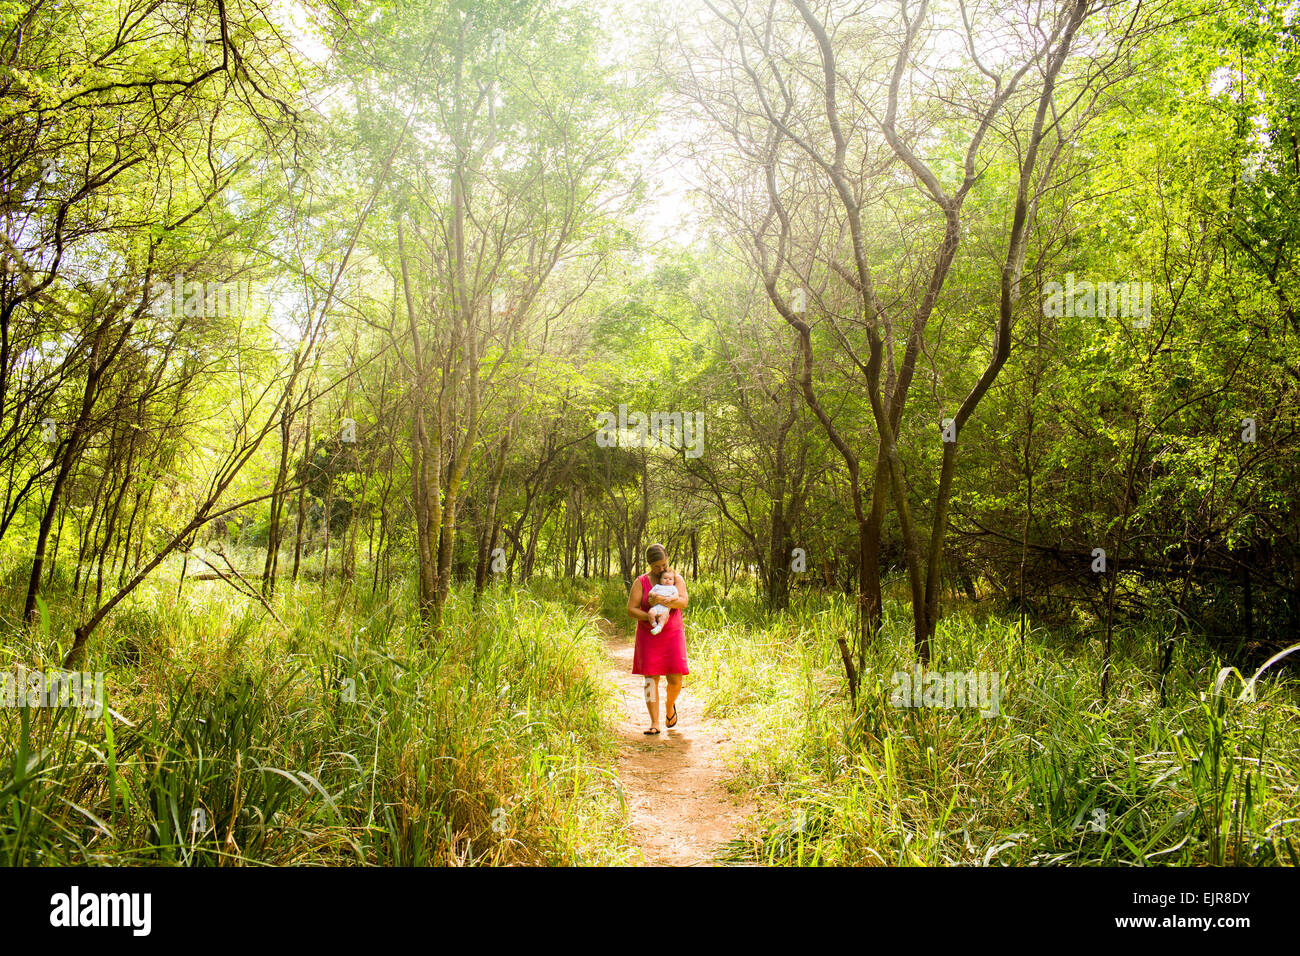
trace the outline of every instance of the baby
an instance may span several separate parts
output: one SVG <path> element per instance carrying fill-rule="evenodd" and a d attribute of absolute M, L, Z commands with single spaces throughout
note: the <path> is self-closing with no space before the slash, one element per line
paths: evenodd
<path fill-rule="evenodd" d="M 659 583 L 650 588 L 649 594 L 661 596 L 667 598 L 675 598 L 679 595 L 675 583 L 675 574 L 672 569 L 666 568 L 660 575 Z M 660 604 L 650 606 L 649 610 L 651 629 L 650 633 L 655 636 L 661 631 L 672 610 L 670 607 Z"/>

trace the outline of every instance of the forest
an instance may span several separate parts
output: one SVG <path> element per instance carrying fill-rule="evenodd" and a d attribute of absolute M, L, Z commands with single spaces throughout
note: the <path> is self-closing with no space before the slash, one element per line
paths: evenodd
<path fill-rule="evenodd" d="M 626 866 L 1300 866 L 1300 5 L 1277 0 L 205 0 L 0 0 L 0 865 Z M 689 658 L 680 707 L 640 670 L 655 544 L 690 594 L 679 615 Z"/>

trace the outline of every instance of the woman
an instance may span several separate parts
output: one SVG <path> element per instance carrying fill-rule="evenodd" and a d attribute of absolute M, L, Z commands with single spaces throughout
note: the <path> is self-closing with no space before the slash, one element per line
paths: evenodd
<path fill-rule="evenodd" d="M 666 727 L 672 729 L 677 723 L 676 700 L 682 686 L 682 677 L 688 673 L 684 628 L 682 612 L 690 601 L 685 580 L 679 571 L 675 574 L 678 597 L 669 598 L 649 593 L 653 583 L 668 566 L 665 548 L 660 544 L 653 544 L 647 549 L 646 558 L 650 573 L 637 578 L 630 591 L 627 608 L 629 616 L 637 620 L 633 673 L 644 676 L 645 699 L 652 727 L 642 733 L 649 735 L 659 735 L 659 679 L 664 676 L 667 682 L 666 707 Z M 661 632 L 652 636 L 649 610 L 653 603 L 672 608 Z"/>

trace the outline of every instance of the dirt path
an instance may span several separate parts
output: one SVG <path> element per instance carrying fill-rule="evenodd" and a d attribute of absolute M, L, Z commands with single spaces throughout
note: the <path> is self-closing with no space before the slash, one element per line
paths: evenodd
<path fill-rule="evenodd" d="M 723 785 L 726 753 L 735 741 L 735 731 L 724 721 L 701 719 L 703 704 L 691 692 L 692 678 L 688 675 L 677 701 L 679 721 L 675 728 L 666 730 L 662 714 L 660 736 L 645 736 L 642 732 L 649 727 L 641 677 L 631 673 L 634 641 L 609 621 L 601 621 L 609 663 L 608 676 L 619 688 L 623 715 L 617 727 L 620 748 L 618 767 L 637 844 L 649 865 L 711 865 L 716 849 L 738 835 L 741 822 L 754 808 L 749 799 L 729 793 Z M 661 700 L 665 685 L 660 681 Z"/>

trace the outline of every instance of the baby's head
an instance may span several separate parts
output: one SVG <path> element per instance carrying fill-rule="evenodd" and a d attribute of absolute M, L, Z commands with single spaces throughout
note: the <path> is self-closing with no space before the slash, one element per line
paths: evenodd
<path fill-rule="evenodd" d="M 675 582 L 675 572 L 670 568 L 665 568 L 661 573 L 659 580 L 659 584 L 666 586 L 673 586 Z"/>

